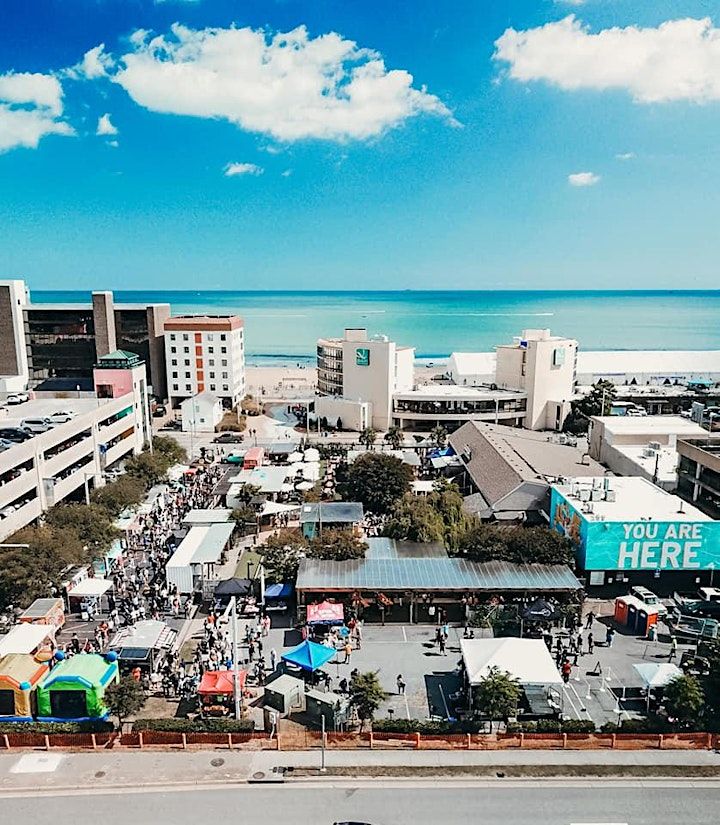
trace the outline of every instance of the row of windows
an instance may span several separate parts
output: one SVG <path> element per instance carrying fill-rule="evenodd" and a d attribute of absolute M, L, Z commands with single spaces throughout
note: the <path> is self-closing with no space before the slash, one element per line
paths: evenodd
<path fill-rule="evenodd" d="M 185 391 L 189 393 L 192 392 L 192 386 L 189 384 L 185 384 Z M 210 384 L 208 389 L 212 392 L 216 391 L 217 388 L 215 384 Z M 226 384 L 222 384 L 222 391 L 227 392 L 229 391 L 229 386 Z M 173 391 L 178 392 L 179 390 L 179 384 L 172 384 Z"/>
<path fill-rule="evenodd" d="M 227 353 L 227 347 L 223 346 L 224 347 L 220 347 L 220 351 L 223 355 Z M 177 353 L 177 347 L 171 346 L 170 350 L 173 354 Z M 214 347 L 211 346 L 207 348 L 208 353 L 214 353 Z M 189 347 L 183 347 L 183 352 L 187 353 L 191 352 Z"/>
<path fill-rule="evenodd" d="M 219 341 L 226 341 L 227 337 L 225 333 L 219 333 Z M 178 336 L 174 333 L 170 333 L 170 340 L 172 341 L 179 340 Z M 189 333 L 182 333 L 182 341 L 189 341 Z M 214 333 L 206 333 L 207 340 L 214 340 Z"/>
<path fill-rule="evenodd" d="M 226 367 L 229 365 L 227 359 L 221 359 L 220 364 L 221 366 Z M 178 359 L 171 359 L 171 366 L 178 366 Z M 215 359 L 208 359 L 208 366 L 215 366 Z M 190 366 L 191 362 L 190 359 L 184 359 L 183 364 L 185 366 Z"/>
<path fill-rule="evenodd" d="M 184 379 L 191 379 L 192 377 L 191 372 L 184 372 Z M 176 379 L 180 376 L 177 371 L 172 371 L 172 379 Z M 216 377 L 214 371 L 210 371 L 207 376 L 211 379 L 213 379 Z M 221 379 L 228 379 L 228 372 L 221 372 Z"/>

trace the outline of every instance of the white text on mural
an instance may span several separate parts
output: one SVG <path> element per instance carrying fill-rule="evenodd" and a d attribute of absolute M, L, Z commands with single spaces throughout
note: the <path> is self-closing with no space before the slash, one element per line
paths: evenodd
<path fill-rule="evenodd" d="M 650 522 L 636 522 L 623 525 L 625 540 L 620 542 L 619 548 L 617 569 L 699 569 L 698 553 L 702 547 L 702 525 L 697 523 L 685 524 L 662 524 Z"/>

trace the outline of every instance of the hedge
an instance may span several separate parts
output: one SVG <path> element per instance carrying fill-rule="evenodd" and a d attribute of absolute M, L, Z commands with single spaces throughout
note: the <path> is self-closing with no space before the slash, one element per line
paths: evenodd
<path fill-rule="evenodd" d="M 5 733 L 9 734 L 14 733 L 62 734 L 112 732 L 115 726 L 110 722 L 99 720 L 97 721 L 76 722 L 0 722 L 0 734 Z"/>
<path fill-rule="evenodd" d="M 249 732 L 254 731 L 254 722 L 249 719 L 238 720 L 223 718 L 197 719 L 193 720 L 182 718 L 162 718 L 158 719 L 141 719 L 133 722 L 133 732 L 148 730 L 185 733 L 226 733 Z"/>
<path fill-rule="evenodd" d="M 436 721 L 425 721 L 414 719 L 406 719 L 386 718 L 373 721 L 373 731 L 391 733 L 418 733 L 432 735 L 467 733 L 478 733 L 483 727 L 482 723 L 471 721 L 456 722 Z"/>
<path fill-rule="evenodd" d="M 545 719 L 536 721 L 512 723 L 507 726 L 507 733 L 514 733 L 521 732 L 528 733 L 595 733 L 597 729 L 595 723 L 591 720 L 565 719 L 566 720 Z"/>

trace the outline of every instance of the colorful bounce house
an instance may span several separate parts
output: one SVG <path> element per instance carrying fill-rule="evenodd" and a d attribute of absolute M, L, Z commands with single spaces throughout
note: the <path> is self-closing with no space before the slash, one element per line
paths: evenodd
<path fill-rule="evenodd" d="M 36 689 L 40 681 L 48 672 L 49 667 L 46 661 L 39 661 L 34 655 L 11 653 L 0 658 L 0 721 L 25 722 L 32 722 L 36 707 Z"/>
<path fill-rule="evenodd" d="M 92 721 L 107 718 L 108 712 L 103 703 L 103 699 L 106 688 L 111 684 L 119 680 L 118 655 L 111 651 L 103 655 L 97 654 L 78 654 L 70 658 L 65 658 L 63 652 L 59 651 L 55 653 L 57 663 L 42 680 L 37 688 L 37 713 L 39 721 Z"/>

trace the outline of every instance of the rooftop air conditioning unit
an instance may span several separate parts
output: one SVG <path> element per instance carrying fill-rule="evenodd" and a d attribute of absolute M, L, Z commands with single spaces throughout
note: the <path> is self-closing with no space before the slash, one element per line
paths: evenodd
<path fill-rule="evenodd" d="M 603 499 L 603 491 L 594 489 L 591 494 L 591 500 L 594 501 L 602 501 Z"/>
<path fill-rule="evenodd" d="M 588 502 L 590 499 L 590 490 L 586 489 L 580 489 L 579 494 L 580 500 L 584 502 Z"/>
<path fill-rule="evenodd" d="M 612 503 L 616 501 L 616 492 L 613 490 L 607 490 L 605 493 L 605 500 L 608 502 Z"/>
<path fill-rule="evenodd" d="M 648 445 L 648 448 L 658 452 L 661 450 L 661 446 L 660 442 L 656 441 L 650 441 Z"/>

